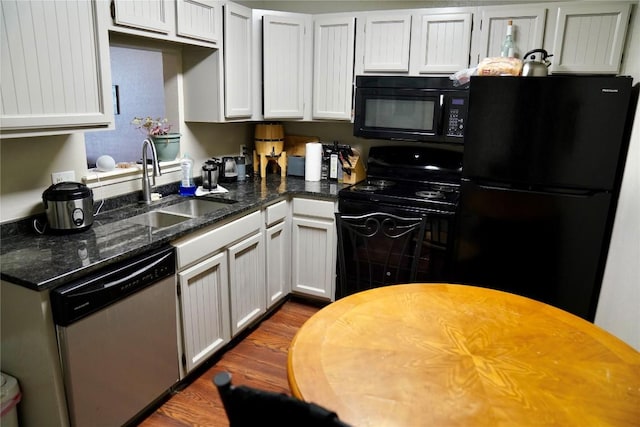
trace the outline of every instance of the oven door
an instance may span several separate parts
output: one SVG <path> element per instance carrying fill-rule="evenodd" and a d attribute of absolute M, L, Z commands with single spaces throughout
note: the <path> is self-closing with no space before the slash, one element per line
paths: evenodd
<path fill-rule="evenodd" d="M 417 207 L 407 206 L 400 206 L 396 204 L 353 199 L 346 197 L 339 197 L 339 212 L 354 215 L 359 215 L 376 212 L 383 212 L 405 217 L 411 217 L 427 215 L 428 220 L 418 265 L 417 282 L 448 282 L 452 279 L 453 245 L 453 229 L 455 222 L 455 212 L 435 212 Z M 338 283 L 336 287 L 336 298 L 341 298 L 360 288 L 357 283 Z M 347 263 L 356 255 L 350 251 L 358 250 L 346 245 L 344 249 Z M 341 274 L 337 274 L 338 282 Z"/>
<path fill-rule="evenodd" d="M 356 89 L 354 128 L 354 135 L 367 138 L 415 141 L 436 141 L 442 134 L 442 123 L 443 95 L 438 91 L 407 88 L 370 88 L 365 87 Z"/>

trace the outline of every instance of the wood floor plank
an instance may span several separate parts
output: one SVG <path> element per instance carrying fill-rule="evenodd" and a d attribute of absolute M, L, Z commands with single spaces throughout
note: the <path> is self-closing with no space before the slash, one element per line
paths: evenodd
<path fill-rule="evenodd" d="M 286 302 L 241 341 L 222 355 L 219 360 L 183 389 L 177 392 L 138 425 L 145 427 L 169 427 L 218 426 L 225 427 L 229 425 L 223 406 L 212 380 L 217 372 L 226 371 L 231 373 L 233 384 L 249 386 L 266 390 L 291 394 L 288 386 L 286 365 L 288 348 L 296 332 L 309 317 L 319 310 L 318 304 L 310 304 L 297 300 L 290 300 Z"/>

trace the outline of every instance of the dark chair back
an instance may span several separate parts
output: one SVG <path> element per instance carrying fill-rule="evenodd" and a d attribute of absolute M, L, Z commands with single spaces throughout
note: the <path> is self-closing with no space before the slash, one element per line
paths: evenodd
<path fill-rule="evenodd" d="M 336 299 L 367 289 L 394 284 L 415 282 L 427 224 L 427 216 L 408 218 L 386 213 L 378 212 L 360 215 L 335 214 L 338 240 L 338 283 Z"/>
<path fill-rule="evenodd" d="M 297 427 L 348 427 L 350 426 L 340 421 L 337 414 L 313 403 L 309 403 L 284 394 L 252 388 L 247 386 L 235 386 L 231 384 L 231 375 L 227 372 L 221 372 L 215 375 L 213 381 L 218 390 L 230 423 L 230 427 L 268 426 Z"/>

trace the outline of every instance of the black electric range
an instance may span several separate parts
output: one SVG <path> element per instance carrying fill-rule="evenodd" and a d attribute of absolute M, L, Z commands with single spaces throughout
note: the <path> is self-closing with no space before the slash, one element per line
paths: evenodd
<path fill-rule="evenodd" d="M 338 197 L 338 207 L 340 214 L 361 215 L 377 212 L 383 212 L 405 217 L 426 216 L 428 220 L 419 262 L 417 280 L 421 282 L 443 282 L 452 280 L 453 240 L 462 170 L 462 153 L 419 146 L 381 146 L 370 148 L 367 166 L 368 179 L 340 191 Z M 339 284 L 336 298 L 355 292 L 358 287 L 357 283 Z M 347 253 L 347 258 L 353 256 Z M 354 249 L 344 248 L 349 251 Z"/>

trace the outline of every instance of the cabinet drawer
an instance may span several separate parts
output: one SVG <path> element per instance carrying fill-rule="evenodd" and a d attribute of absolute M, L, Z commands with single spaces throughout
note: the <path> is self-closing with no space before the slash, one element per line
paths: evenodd
<path fill-rule="evenodd" d="M 252 213 L 214 229 L 186 237 L 173 242 L 172 245 L 176 248 L 177 262 L 178 270 L 184 267 L 210 255 L 248 235 L 259 231 L 261 227 L 261 211 L 256 211 Z"/>
<path fill-rule="evenodd" d="M 313 199 L 295 198 L 293 201 L 293 214 L 330 219 L 334 220 L 335 202 L 331 201 Z"/>
<path fill-rule="evenodd" d="M 288 211 L 288 204 L 286 200 L 283 200 L 267 207 L 265 215 L 265 223 L 268 227 L 276 223 L 285 219 L 287 215 Z"/>

